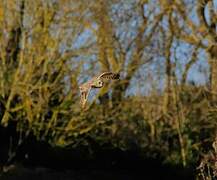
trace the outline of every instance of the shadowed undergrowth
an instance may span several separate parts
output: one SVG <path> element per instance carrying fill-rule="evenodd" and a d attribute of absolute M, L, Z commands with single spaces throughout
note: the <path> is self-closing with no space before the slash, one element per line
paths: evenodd
<path fill-rule="evenodd" d="M 138 173 L 142 175 L 155 177 L 155 172 L 160 176 L 167 177 L 173 179 L 178 172 L 180 178 L 195 178 L 197 173 L 201 170 L 204 174 L 208 173 L 206 168 L 198 170 L 196 169 L 202 161 L 205 167 L 210 167 L 209 173 L 215 173 L 214 165 L 215 161 L 206 161 L 207 157 L 210 152 L 215 137 L 216 127 L 216 115 L 215 107 L 210 102 L 208 93 L 201 88 L 196 88 L 188 92 L 183 91 L 178 95 L 180 111 L 176 112 L 176 107 L 171 106 L 170 111 L 163 113 L 158 105 L 159 101 L 162 97 L 158 95 L 143 97 L 131 97 L 122 101 L 119 105 L 106 107 L 95 104 L 92 108 L 85 112 L 80 112 L 72 117 L 76 126 L 65 126 L 67 119 L 63 121 L 66 115 L 57 120 L 55 126 L 47 126 L 48 122 L 44 121 L 39 130 L 37 125 L 27 123 L 25 127 L 21 125 L 26 121 L 15 121 L 11 120 L 7 128 L 1 128 L 1 141 L 3 145 L 1 149 L 1 157 L 2 165 L 6 166 L 15 163 L 21 164 L 24 166 L 33 168 L 39 166 L 63 171 L 67 169 L 69 170 L 90 169 L 90 173 L 95 169 L 106 170 L 106 173 L 117 171 L 121 169 L 136 172 L 128 176 L 134 176 Z"/>
<path fill-rule="evenodd" d="M 54 179 L 103 179 L 138 179 L 142 178 L 161 179 L 194 179 L 194 168 L 192 167 L 185 168 L 179 165 L 172 165 L 163 163 L 163 159 L 159 157 L 151 158 L 147 158 L 141 150 L 135 147 L 133 149 L 123 150 L 116 148 L 111 148 L 112 144 L 104 144 L 103 146 L 94 141 L 90 141 L 88 146 L 83 145 L 73 148 L 52 147 L 48 143 L 37 141 L 32 135 L 17 149 L 16 156 L 7 163 L 6 152 L 7 154 L 7 142 L 1 149 L 5 149 L 5 152 L 1 152 L 0 161 L 2 169 L 6 172 L 1 174 L 1 179 L 36 179 L 40 178 L 47 179 L 51 178 Z"/>

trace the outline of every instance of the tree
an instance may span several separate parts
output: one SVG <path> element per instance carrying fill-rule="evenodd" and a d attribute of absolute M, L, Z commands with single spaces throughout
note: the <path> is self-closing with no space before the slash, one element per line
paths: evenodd
<path fill-rule="evenodd" d="M 214 1 L 210 0 L 204 0 L 188 2 L 182 1 L 174 1 L 173 3 L 169 3 L 169 1 L 165 1 L 161 0 L 161 7 L 166 7 L 172 11 L 173 15 L 171 19 L 172 29 L 177 39 L 191 45 L 195 47 L 195 51 L 192 55 L 192 60 L 186 65 L 186 69 L 183 75 L 183 82 L 187 81 L 186 80 L 187 73 L 190 68 L 196 61 L 196 54 L 194 54 L 198 52 L 198 49 L 203 49 L 207 52 L 208 58 L 207 60 L 210 66 L 210 89 L 214 99 L 215 98 L 216 86 L 216 52 L 216 15 L 215 10 Z M 208 7 L 208 14 L 206 14 L 206 7 Z M 198 25 L 197 20 L 199 23 Z"/>

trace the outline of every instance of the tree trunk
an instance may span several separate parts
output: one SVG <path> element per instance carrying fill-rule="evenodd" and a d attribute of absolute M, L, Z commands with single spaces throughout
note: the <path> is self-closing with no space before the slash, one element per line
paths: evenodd
<path fill-rule="evenodd" d="M 210 72 L 210 88 L 212 95 L 212 100 L 217 101 L 217 44 L 215 44 L 210 47 L 208 51 L 209 55 Z"/>
<path fill-rule="evenodd" d="M 95 9 L 94 12 L 94 17 L 97 23 L 98 23 L 97 40 L 99 52 L 98 55 L 98 60 L 100 64 L 100 68 L 102 72 L 108 71 L 112 71 L 116 72 L 118 68 L 118 64 L 114 52 L 113 35 L 113 29 L 111 21 L 109 17 L 108 10 L 109 5 L 106 1 L 100 0 L 99 3 L 99 8 Z M 103 95 L 100 95 L 99 99 L 101 104 L 105 104 L 107 106 L 109 100 L 109 96 L 108 93 L 104 93 L 105 89 L 104 87 L 100 92 Z"/>
<path fill-rule="evenodd" d="M 165 46 L 166 46 L 165 53 L 166 62 L 165 63 L 166 69 L 165 76 L 166 74 L 166 79 L 165 86 L 166 84 L 165 90 L 163 106 L 163 112 L 166 113 L 167 113 L 168 110 L 171 103 L 171 99 L 172 83 L 172 70 L 171 53 L 171 49 L 173 41 L 173 33 L 171 33 L 168 38 L 167 42 Z"/>

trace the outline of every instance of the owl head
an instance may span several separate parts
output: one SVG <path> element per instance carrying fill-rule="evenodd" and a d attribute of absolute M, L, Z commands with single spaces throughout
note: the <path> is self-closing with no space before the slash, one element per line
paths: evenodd
<path fill-rule="evenodd" d="M 103 87 L 103 83 L 104 84 L 102 80 L 100 79 L 95 79 L 92 84 L 92 87 L 96 88 L 100 88 Z"/>

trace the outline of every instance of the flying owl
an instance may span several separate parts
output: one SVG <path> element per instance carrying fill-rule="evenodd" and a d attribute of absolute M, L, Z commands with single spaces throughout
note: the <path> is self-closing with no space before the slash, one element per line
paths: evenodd
<path fill-rule="evenodd" d="M 106 80 L 110 80 L 119 79 L 120 75 L 117 73 L 107 72 L 105 72 L 101 74 L 97 76 L 96 76 L 80 86 L 79 86 L 81 97 L 81 102 L 80 100 L 82 108 L 84 108 L 88 98 L 89 93 L 92 87 L 93 88 L 101 88 L 103 87 Z"/>

